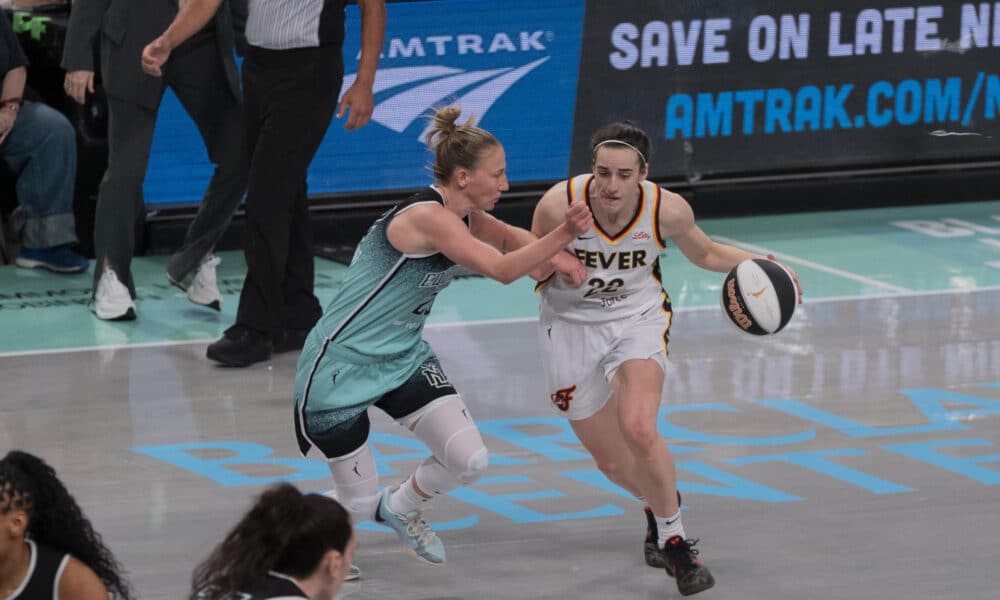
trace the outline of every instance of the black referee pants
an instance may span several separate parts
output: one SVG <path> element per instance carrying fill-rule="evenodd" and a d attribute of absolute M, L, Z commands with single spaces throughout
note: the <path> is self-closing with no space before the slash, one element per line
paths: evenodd
<path fill-rule="evenodd" d="M 313 242 L 308 209 L 306 173 L 334 114 L 343 78 L 343 62 L 340 46 L 286 50 L 270 50 L 250 46 L 242 67 L 250 160 L 250 172 L 246 201 L 246 227 L 244 243 L 247 272 L 238 307 L 236 323 L 275 337 L 280 331 L 292 329 L 309 330 L 321 316 L 322 310 L 314 293 Z"/>

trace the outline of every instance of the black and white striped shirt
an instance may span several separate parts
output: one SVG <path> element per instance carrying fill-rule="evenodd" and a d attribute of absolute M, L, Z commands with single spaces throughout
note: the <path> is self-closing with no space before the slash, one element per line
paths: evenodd
<path fill-rule="evenodd" d="M 341 45 L 344 38 L 344 25 L 346 0 L 249 0 L 249 11 L 246 29 L 247 42 L 252 46 L 275 50 Z"/>

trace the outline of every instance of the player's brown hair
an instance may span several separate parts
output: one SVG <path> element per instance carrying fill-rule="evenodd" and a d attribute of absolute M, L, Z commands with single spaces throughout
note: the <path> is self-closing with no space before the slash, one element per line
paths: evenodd
<path fill-rule="evenodd" d="M 437 110 L 432 118 L 431 127 L 426 139 L 429 146 L 435 153 L 435 160 L 431 168 L 437 181 L 443 184 L 449 183 L 456 169 L 461 168 L 472 170 L 476 167 L 484 151 L 501 144 L 493 134 L 476 126 L 473 117 L 461 124 L 456 123 L 462 113 L 459 106 L 445 106 Z"/>
<path fill-rule="evenodd" d="M 609 123 L 601 127 L 592 136 L 591 141 L 592 151 L 595 156 L 599 145 L 615 147 L 631 147 L 640 153 L 640 168 L 648 165 L 652 157 L 652 145 L 647 133 L 640 128 L 627 121 Z"/>

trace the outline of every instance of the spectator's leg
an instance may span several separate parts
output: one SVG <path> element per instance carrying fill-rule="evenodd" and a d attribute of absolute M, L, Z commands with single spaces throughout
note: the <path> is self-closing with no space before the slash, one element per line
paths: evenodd
<path fill-rule="evenodd" d="M 14 127 L 4 144 L 3 157 L 13 172 L 18 174 L 16 185 L 18 200 L 26 218 L 22 235 L 22 244 L 25 248 L 40 249 L 71 244 L 77 242 L 73 212 L 73 197 L 76 166 L 76 152 L 75 131 L 65 116 L 45 104 L 26 102 L 20 111 Z"/>
<path fill-rule="evenodd" d="M 111 268 L 121 282 L 127 286 L 134 299 L 135 289 L 130 270 L 130 263 L 134 252 L 135 228 L 144 208 L 143 188 L 156 120 L 157 111 L 134 103 L 108 97 L 109 116 L 108 135 L 109 154 L 108 166 L 100 185 L 95 217 L 94 240 L 96 261 L 94 286 L 95 291 L 104 267 Z"/>
<path fill-rule="evenodd" d="M 232 216 L 242 200 L 246 189 L 249 163 L 246 147 L 246 126 L 241 102 L 231 92 L 214 38 L 207 38 L 190 47 L 180 46 L 167 64 L 164 72 L 165 80 L 199 128 L 211 161 L 216 167 L 194 220 L 189 227 L 184 242 L 168 263 L 167 271 L 173 281 L 182 281 L 196 270 L 205 256 L 211 252 L 228 227 Z"/>

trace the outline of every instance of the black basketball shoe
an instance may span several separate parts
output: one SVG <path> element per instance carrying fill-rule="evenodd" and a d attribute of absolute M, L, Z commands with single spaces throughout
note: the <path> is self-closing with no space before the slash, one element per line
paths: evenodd
<path fill-rule="evenodd" d="M 654 516 L 650 507 L 646 506 L 644 510 L 645 512 L 647 524 L 646 534 L 643 546 L 645 561 L 648 566 L 656 568 L 664 568 L 666 565 L 658 545 L 658 527 Z M 678 506 L 682 505 L 682 499 L 679 490 L 677 493 Z"/>
<path fill-rule="evenodd" d="M 710 572 L 697 558 L 699 551 L 693 548 L 699 540 L 686 540 L 678 536 L 673 536 L 667 540 L 663 553 L 666 564 L 665 569 L 668 575 L 675 578 L 679 592 L 685 596 L 692 595 L 713 587 L 715 582 Z"/>

